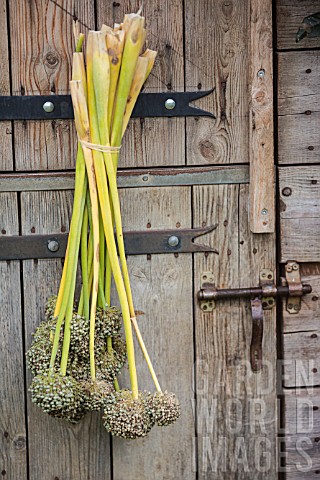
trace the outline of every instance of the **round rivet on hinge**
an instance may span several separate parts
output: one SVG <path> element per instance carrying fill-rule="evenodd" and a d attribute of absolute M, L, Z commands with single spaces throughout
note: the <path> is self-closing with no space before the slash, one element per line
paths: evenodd
<path fill-rule="evenodd" d="M 170 236 L 168 240 L 168 244 L 170 247 L 174 247 L 178 246 L 180 241 L 178 237 L 176 236 Z"/>
<path fill-rule="evenodd" d="M 176 104 L 175 100 L 170 98 L 165 101 L 165 108 L 169 110 L 173 110 L 175 108 Z"/>
<path fill-rule="evenodd" d="M 144 175 L 142 178 L 142 179 L 144 182 L 148 181 L 149 178 L 148 175 Z"/>
<path fill-rule="evenodd" d="M 48 242 L 48 246 L 47 246 L 49 251 L 54 252 L 58 251 L 59 249 L 59 245 L 58 241 L 54 240 L 49 240 Z"/>
<path fill-rule="evenodd" d="M 257 73 L 257 75 L 259 78 L 263 78 L 265 75 L 265 71 L 264 69 L 260 69 Z"/>
<path fill-rule="evenodd" d="M 262 215 L 267 215 L 268 214 L 268 210 L 265 208 L 263 208 L 261 212 Z"/>
<path fill-rule="evenodd" d="M 43 104 L 43 110 L 47 113 L 51 113 L 54 109 L 55 108 L 53 103 L 50 101 L 48 101 Z"/>

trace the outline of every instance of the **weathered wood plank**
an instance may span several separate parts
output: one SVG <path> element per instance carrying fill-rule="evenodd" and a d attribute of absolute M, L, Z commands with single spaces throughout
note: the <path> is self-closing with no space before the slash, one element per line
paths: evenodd
<path fill-rule="evenodd" d="M 301 298 L 301 309 L 298 315 L 289 314 L 286 309 L 286 304 L 284 301 L 283 318 L 282 327 L 284 333 L 292 333 L 302 331 L 314 331 L 319 327 L 320 309 L 320 304 L 319 300 L 320 294 L 320 275 L 317 276 L 312 275 L 308 276 L 302 276 L 302 282 L 312 286 L 312 293 Z"/>
<path fill-rule="evenodd" d="M 284 386 L 289 388 L 296 387 L 314 386 L 320 384 L 320 362 L 319 358 L 320 340 L 320 330 L 319 327 L 314 330 L 286 333 L 282 337 L 282 342 L 283 358 L 284 362 L 283 369 L 284 372 L 283 381 Z"/>
<path fill-rule="evenodd" d="M 226 2 L 213 2 L 209 0 L 201 0 L 194 2 L 186 2 L 185 9 L 185 53 L 186 85 L 188 90 L 215 88 L 214 93 L 198 102 L 199 107 L 212 112 L 216 115 L 216 119 L 196 117 L 187 119 L 187 164 L 198 164 L 243 163 L 248 162 L 249 153 L 247 140 L 249 133 L 249 99 L 248 84 L 249 80 L 248 61 L 249 2 L 244 2 L 239 0 Z"/>
<path fill-rule="evenodd" d="M 210 167 L 172 168 L 160 169 L 119 170 L 117 183 L 119 188 L 138 187 L 168 186 L 176 186 L 202 184 L 234 184 L 249 183 L 249 169 L 247 165 L 242 166 Z M 53 173 L 6 174 L 0 174 L 0 192 L 25 191 L 58 190 L 69 190 L 74 188 L 74 172 L 55 172 Z"/>
<path fill-rule="evenodd" d="M 22 330 L 23 326 L 21 308 L 20 266 L 20 262 L 13 261 L 11 262 L 0 262 L 0 301 L 1 307 L 0 312 L 1 334 L 0 364 L 2 368 L 2 373 L 0 379 L 0 432 L 0 468 L 3 478 L 10 480 L 27 479 L 27 448 L 25 406 L 24 373 Z M 0 198 L 0 236 L 17 235 L 19 231 L 17 194 L 1 193 Z"/>
<path fill-rule="evenodd" d="M 319 162 L 320 146 L 318 135 L 319 114 L 320 106 L 318 99 L 319 95 L 318 77 L 320 70 L 320 56 L 318 51 L 313 52 L 288 52 L 278 54 L 278 69 L 279 73 L 278 80 L 278 156 L 280 164 L 309 163 Z"/>
<path fill-rule="evenodd" d="M 274 374 L 276 358 L 275 325 L 275 312 L 265 312 L 265 328 L 263 344 L 263 370 L 255 374 L 251 371 L 250 360 L 251 325 L 251 314 L 248 302 L 236 301 L 218 302 L 213 313 L 204 313 L 196 306 L 195 324 L 196 330 L 196 367 L 197 421 L 198 469 L 199 479 L 276 479 L 276 435 L 277 421 L 275 379 Z M 194 187 L 194 221 L 196 226 L 218 222 L 219 226 L 206 241 L 213 245 L 219 246 L 219 256 L 212 254 L 207 255 L 195 254 L 195 289 L 198 290 L 201 272 L 213 271 L 217 287 L 247 287 L 258 282 L 259 272 L 262 268 L 275 269 L 274 235 L 251 235 L 248 220 L 248 186 Z M 260 427 L 255 416 L 259 404 L 262 414 Z M 264 454 L 269 458 L 265 465 L 260 457 Z M 258 450 L 260 454 L 257 458 L 251 453 Z"/>
<path fill-rule="evenodd" d="M 182 415 L 175 425 L 164 428 L 155 427 L 146 439 L 131 441 L 113 438 L 113 480 L 133 479 L 146 480 L 153 478 L 164 478 L 169 480 L 182 479 L 194 480 L 196 475 L 193 469 L 192 446 L 195 435 L 195 427 L 192 408 L 193 388 L 193 329 L 192 306 L 193 302 L 192 287 L 192 255 L 152 255 L 151 257 L 141 256 L 129 258 L 129 266 L 135 304 L 137 309 L 146 313 L 138 317 L 140 327 L 163 389 L 175 392 L 179 398 L 182 408 Z M 182 187 L 169 188 L 131 189 L 121 191 L 122 209 L 125 229 L 187 228 L 191 226 L 191 195 L 190 188 Z M 140 352 L 137 347 L 138 375 L 141 390 L 154 390 L 153 384 Z M 126 374 L 119 379 L 122 386 L 128 378 Z"/>
<path fill-rule="evenodd" d="M 153 0 L 144 4 L 143 11 L 147 24 L 147 40 L 148 48 L 157 50 L 158 54 L 155 65 L 144 87 L 144 91 L 184 91 L 183 23 L 183 0 Z M 148 118 L 144 119 L 131 119 L 124 139 L 119 166 L 124 167 L 141 167 L 171 165 L 185 165 L 185 120 L 181 118 Z M 106 2 L 102 0 L 97 0 L 97 14 L 98 28 L 103 23 L 112 24 L 123 20 L 124 14 L 137 11 L 139 5 L 136 1 L 126 0 L 119 2 Z"/>
<path fill-rule="evenodd" d="M 6 0 L 0 0 L 0 42 L 1 46 L 0 53 L 0 61 L 1 65 L 0 74 L 0 95 L 10 95 L 9 61 L 8 48 L 8 37 L 7 14 L 7 4 Z M 4 122 L 0 122 L 0 136 L 1 140 L 0 147 L 0 157 L 1 159 L 0 170 L 13 170 L 12 141 L 12 123 L 8 121 Z"/>
<path fill-rule="evenodd" d="M 71 66 L 73 46 L 73 18 L 77 17 L 81 21 L 83 31 L 88 29 L 83 25 L 94 26 L 94 3 L 77 0 L 64 0 L 60 2 L 54 2 L 50 0 L 37 0 L 30 2 L 26 0 L 10 1 L 10 27 L 12 62 L 12 87 L 14 95 L 51 94 L 49 93 L 62 94 L 68 93 L 71 74 Z M 76 137 L 72 121 L 59 120 L 57 121 L 15 122 L 15 131 L 14 140 L 16 156 L 16 170 L 54 170 L 74 167 Z"/>
<path fill-rule="evenodd" d="M 286 115 L 278 117 L 278 154 L 279 164 L 299 164 L 304 163 L 308 164 L 312 163 L 319 162 L 320 143 L 318 133 L 318 127 L 320 120 L 320 113 L 307 110 L 303 113 L 295 115 Z"/>
<path fill-rule="evenodd" d="M 320 471 L 319 452 L 319 437 L 309 436 L 303 435 L 305 436 L 294 437 L 289 436 L 283 438 L 284 446 L 284 455 L 286 463 L 285 470 L 285 479 L 288 480 L 318 480 Z"/>
<path fill-rule="evenodd" d="M 280 212 L 281 242 L 281 262 L 294 259 L 299 262 L 315 262 L 320 261 L 320 244 L 319 240 L 320 230 L 320 200 L 318 196 L 320 180 L 320 166 L 297 166 L 289 168 L 279 167 Z"/>
<path fill-rule="evenodd" d="M 302 1 L 296 0 L 277 0 L 276 4 L 277 24 L 277 49 L 288 49 L 315 48 L 320 46 L 319 38 L 311 38 L 307 37 L 300 42 L 296 44 L 296 34 L 304 18 L 309 15 L 319 12 L 319 0 L 306 0 Z"/>
<path fill-rule="evenodd" d="M 309 52 L 288 52 L 278 53 L 277 57 L 278 63 L 278 115 L 295 115 L 303 113 L 307 111 L 316 112 L 320 112 L 320 88 L 318 80 L 320 73 L 320 51 L 311 51 Z M 303 132 L 306 134 L 309 132 Z"/>
<path fill-rule="evenodd" d="M 110 478 L 109 438 L 98 415 L 87 415 L 85 419 L 75 426 L 70 425 L 65 421 L 52 418 L 45 414 L 33 404 L 28 396 L 29 445 L 30 467 L 30 478 L 37 480 L 43 480 L 44 478 L 75 479 L 85 480 L 89 478 L 93 480 Z M 21 210 L 22 234 L 57 232 L 68 230 L 72 203 L 72 192 L 32 192 L 21 194 Z M 25 326 L 26 344 L 27 349 L 32 339 L 31 335 L 44 316 L 44 306 L 46 299 L 57 291 L 61 273 L 61 260 L 23 261 Z M 29 371 L 27 377 L 28 384 L 32 381 Z"/>
<path fill-rule="evenodd" d="M 273 128 L 273 56 L 272 33 L 272 0 L 251 0 L 250 7 L 250 62 L 249 66 L 251 100 L 250 105 L 249 151 L 250 165 L 250 228 L 253 233 L 273 233 L 275 226 L 275 190 Z"/>

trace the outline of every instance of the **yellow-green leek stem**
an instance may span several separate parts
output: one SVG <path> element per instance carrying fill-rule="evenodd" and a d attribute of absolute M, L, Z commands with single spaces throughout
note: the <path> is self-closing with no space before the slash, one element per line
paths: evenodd
<path fill-rule="evenodd" d="M 88 280 L 88 221 L 88 210 L 86 206 L 85 206 L 83 218 L 82 230 L 81 235 L 81 269 L 82 277 L 83 293 L 84 313 L 85 320 L 89 320 L 90 312 L 90 302 Z"/>
<path fill-rule="evenodd" d="M 132 394 L 133 398 L 138 398 L 138 384 L 135 360 L 134 347 L 130 314 L 126 292 L 121 270 L 118 260 L 117 251 L 114 236 L 106 172 L 102 153 L 98 151 L 93 151 L 94 165 L 95 170 L 100 204 L 106 240 L 111 266 L 122 311 L 127 348 L 127 353 Z M 100 74 L 95 65 L 95 70 L 93 70 L 93 62 L 97 52 L 95 46 L 98 38 L 94 32 L 90 32 L 88 37 L 87 52 L 87 72 L 88 100 L 90 119 L 90 132 L 93 143 L 100 144 L 100 138 L 98 126 L 98 120 L 95 89 L 93 78 L 94 73 Z"/>
<path fill-rule="evenodd" d="M 76 167 L 75 190 L 74 194 L 73 213 L 71 221 L 68 242 L 68 257 L 65 263 L 65 281 L 62 293 L 61 307 L 59 311 L 55 332 L 50 363 L 50 370 L 53 370 L 56 356 L 59 344 L 60 332 L 61 328 L 66 312 L 68 306 L 71 301 L 73 306 L 74 293 L 73 280 L 77 267 L 77 262 L 79 251 L 84 204 L 85 195 L 87 184 L 83 150 L 79 146 L 77 156 Z"/>
<path fill-rule="evenodd" d="M 91 150 L 83 145 L 83 150 L 87 172 L 92 211 L 93 233 L 93 241 L 94 245 L 93 250 L 93 264 L 94 268 L 91 300 L 90 321 L 89 351 L 90 355 L 90 371 L 92 380 L 95 380 L 94 340 L 95 332 L 95 319 L 99 280 L 99 211 L 93 155 Z M 90 129 L 86 99 L 83 83 L 80 81 L 71 81 L 70 84 L 71 93 L 74 109 L 76 127 L 80 140 L 86 141 L 90 141 Z"/>

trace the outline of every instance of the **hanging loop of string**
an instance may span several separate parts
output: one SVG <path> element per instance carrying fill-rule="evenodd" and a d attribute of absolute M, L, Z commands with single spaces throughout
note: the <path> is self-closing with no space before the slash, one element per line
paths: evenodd
<path fill-rule="evenodd" d="M 83 147 L 93 150 L 103 152 L 112 153 L 116 153 L 120 151 L 121 147 L 121 146 L 100 145 L 98 144 L 91 143 L 84 140 L 79 139 L 80 142 Z"/>

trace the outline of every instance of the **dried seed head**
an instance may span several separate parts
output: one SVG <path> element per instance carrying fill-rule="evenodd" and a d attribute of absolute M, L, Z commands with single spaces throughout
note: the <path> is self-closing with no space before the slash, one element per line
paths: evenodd
<path fill-rule="evenodd" d="M 174 423 L 179 417 L 181 413 L 181 410 L 179 402 L 174 393 L 169 392 L 159 393 L 157 392 L 149 395 L 146 401 L 146 408 L 154 423 L 160 426 L 166 426 Z"/>
<path fill-rule="evenodd" d="M 133 439 L 143 437 L 147 435 L 153 426 L 150 415 L 147 413 L 145 405 L 146 396 L 144 392 L 139 392 L 139 399 L 133 399 L 131 391 L 123 390 L 110 395 L 106 400 L 103 417 L 105 429 L 113 435 L 128 439 Z"/>
<path fill-rule="evenodd" d="M 81 388 L 78 382 L 71 377 L 64 376 L 59 372 L 52 372 L 54 373 L 42 374 L 35 376 L 29 390 L 30 390 L 32 397 L 32 401 L 37 405 L 45 412 L 52 416 L 59 418 L 63 418 L 75 424 L 84 415 L 85 411 L 83 407 L 83 400 Z"/>
<path fill-rule="evenodd" d="M 118 334 L 122 323 L 122 319 L 120 310 L 116 307 L 109 307 L 105 309 L 97 308 L 96 315 L 96 328 L 99 333 L 99 335 L 103 335 L 105 337 L 112 337 Z"/>
<path fill-rule="evenodd" d="M 96 410 L 100 410 L 104 405 L 108 396 L 112 394 L 114 390 L 113 384 L 107 381 L 103 380 L 91 381 L 93 380 L 82 381 L 81 383 L 84 400 L 84 405 L 87 411 L 91 411 Z"/>

